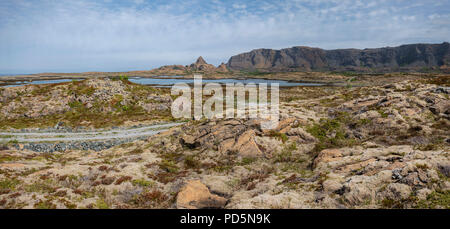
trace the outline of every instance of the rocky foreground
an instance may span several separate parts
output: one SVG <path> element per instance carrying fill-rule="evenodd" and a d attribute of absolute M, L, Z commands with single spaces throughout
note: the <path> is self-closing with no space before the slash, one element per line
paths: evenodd
<path fill-rule="evenodd" d="M 68 150 L 49 153 L 15 148 L 10 144 L 4 144 L 0 150 L 0 208 L 446 208 L 450 208 L 450 137 L 450 108 L 448 80 L 440 81 L 408 81 L 376 87 L 328 87 L 314 88 L 298 87 L 281 90 L 281 120 L 277 129 L 269 131 L 260 130 L 259 120 L 240 120 L 236 119 L 193 121 L 153 136 L 99 151 L 87 150 Z M 10 100 L 5 104 L 0 110 L 11 109 Z M 89 95 L 80 105 L 85 106 L 91 101 Z M 111 112 L 121 112 L 118 107 L 112 105 Z M 30 115 L 36 114 L 37 121 L 41 113 L 34 111 Z M 70 103 L 70 97 L 60 101 Z M 64 112 L 74 109 L 68 106 Z M 90 95 L 97 95 L 98 89 Z"/>

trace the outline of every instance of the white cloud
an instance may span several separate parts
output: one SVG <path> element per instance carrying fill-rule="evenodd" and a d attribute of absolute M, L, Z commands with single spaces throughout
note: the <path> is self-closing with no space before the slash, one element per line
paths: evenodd
<path fill-rule="evenodd" d="M 257 48 L 281 48 L 302 45 L 326 48 L 356 48 L 392 46 L 404 43 L 425 42 L 441 42 L 447 40 L 450 35 L 449 17 L 438 18 L 439 12 L 444 6 L 425 10 L 421 4 L 411 8 L 409 1 L 393 4 L 389 1 L 378 1 L 374 4 L 365 4 L 365 1 L 355 0 L 330 1 L 318 0 L 281 1 L 277 4 L 272 1 L 261 1 L 231 4 L 218 1 L 173 1 L 156 5 L 149 1 L 132 1 L 140 4 L 129 6 L 106 0 L 95 2 L 86 0 L 74 1 L 65 0 L 57 1 L 45 0 L 35 4 L 22 0 L 24 4 L 6 0 L 0 3 L 0 73 L 11 71 L 89 71 L 93 70 L 112 71 L 139 69 L 148 69 L 165 64 L 189 64 L 202 54 L 208 62 L 216 64 L 227 61 L 230 56 Z M 17 7 L 11 12 L 11 5 Z"/>
<path fill-rule="evenodd" d="M 406 21 L 413 21 L 417 18 L 414 16 L 402 16 L 402 19 Z"/>
<path fill-rule="evenodd" d="M 375 10 L 370 12 L 369 15 L 373 17 L 376 16 L 380 16 L 388 13 L 389 12 L 385 9 L 381 9 L 379 10 Z"/>
<path fill-rule="evenodd" d="M 440 17 L 440 15 L 438 14 L 431 14 L 433 15 L 429 15 L 428 18 L 431 20 L 433 20 Z"/>
<path fill-rule="evenodd" d="M 232 7 L 236 9 L 246 9 L 247 6 L 244 4 L 238 4 L 234 3 L 236 4 L 232 4 Z"/>

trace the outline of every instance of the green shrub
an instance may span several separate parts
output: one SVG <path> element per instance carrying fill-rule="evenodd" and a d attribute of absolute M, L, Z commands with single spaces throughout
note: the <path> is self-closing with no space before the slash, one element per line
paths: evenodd
<path fill-rule="evenodd" d="M 137 180 L 133 180 L 131 183 L 136 186 L 146 187 L 153 186 L 154 184 L 154 182 L 152 181 L 150 181 L 142 179 L 135 179 Z"/>
<path fill-rule="evenodd" d="M 20 184 L 20 181 L 16 179 L 12 179 L 6 178 L 7 179 L 0 180 L 0 191 L 3 190 L 15 190 L 16 186 Z"/>
<path fill-rule="evenodd" d="M 424 200 L 419 201 L 416 207 L 416 208 L 420 208 L 425 209 L 423 208 L 434 209 L 439 208 L 450 209 L 450 190 L 444 191 L 440 190 L 436 190 L 427 196 L 428 197 Z"/>
<path fill-rule="evenodd" d="M 195 158 L 195 156 L 191 155 L 190 155 L 186 157 L 184 161 L 184 164 L 186 168 L 198 168 L 200 167 L 200 163 Z"/>
<path fill-rule="evenodd" d="M 287 138 L 286 134 L 278 132 L 272 130 L 269 132 L 269 136 L 271 137 L 275 137 L 279 140 L 280 140 L 284 143 L 288 140 L 288 136 Z"/>
<path fill-rule="evenodd" d="M 101 209 L 109 209 L 109 206 L 104 199 L 98 199 L 96 202 L 96 208 Z"/>
<path fill-rule="evenodd" d="M 340 147 L 349 146 L 353 145 L 356 141 L 355 139 L 350 139 L 346 137 L 344 126 L 351 121 L 346 113 L 341 113 L 333 119 L 322 119 L 318 122 L 310 126 L 305 130 L 308 132 L 320 141 L 316 145 L 314 151 L 317 152 L 327 148 L 335 148 Z"/>

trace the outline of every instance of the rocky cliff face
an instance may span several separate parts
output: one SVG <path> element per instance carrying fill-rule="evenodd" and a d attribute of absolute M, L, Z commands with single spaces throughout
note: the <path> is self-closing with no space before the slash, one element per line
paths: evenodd
<path fill-rule="evenodd" d="M 291 71 L 298 70 L 302 71 L 321 70 L 349 70 L 364 71 L 373 70 L 382 71 L 405 70 L 418 70 L 426 68 L 443 69 L 448 69 L 450 64 L 450 45 L 447 41 L 441 44 L 414 44 L 391 47 L 371 49 L 349 49 L 327 50 L 300 46 L 278 50 L 266 49 L 259 49 L 231 57 L 227 63 L 227 67 L 233 70 L 258 70 L 281 71 Z"/>

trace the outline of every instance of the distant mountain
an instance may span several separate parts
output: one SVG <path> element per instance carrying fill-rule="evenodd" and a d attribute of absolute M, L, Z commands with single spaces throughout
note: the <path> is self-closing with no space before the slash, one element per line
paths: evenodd
<path fill-rule="evenodd" d="M 266 49 L 257 49 L 249 52 L 236 55 L 230 58 L 226 66 L 232 70 L 246 70 L 250 71 L 254 70 L 271 71 L 309 71 L 332 70 L 373 71 L 421 70 L 426 69 L 449 69 L 450 65 L 450 45 L 447 41 L 441 44 L 412 44 L 395 47 L 390 47 L 370 49 L 345 49 L 329 50 L 300 46 L 278 50 Z"/>

